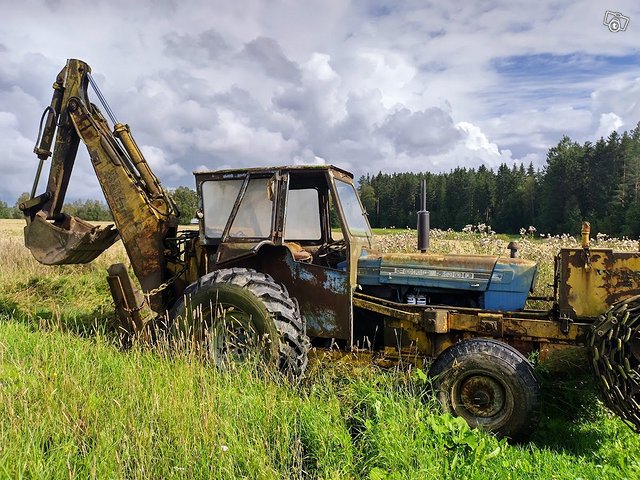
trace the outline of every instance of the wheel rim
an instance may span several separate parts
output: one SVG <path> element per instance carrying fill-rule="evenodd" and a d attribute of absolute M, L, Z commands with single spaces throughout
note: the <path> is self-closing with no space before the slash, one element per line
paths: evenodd
<path fill-rule="evenodd" d="M 460 386 L 460 399 L 462 404 L 467 411 L 474 416 L 487 418 L 492 417 L 499 413 L 505 405 L 505 397 L 504 388 L 494 379 L 488 376 L 478 375 L 466 379 Z"/>
<path fill-rule="evenodd" d="M 230 305 L 217 305 L 211 324 L 205 331 L 205 341 L 206 349 L 210 357 L 218 367 L 247 361 L 256 351 L 258 336 L 252 325 L 251 314 Z"/>
<path fill-rule="evenodd" d="M 183 297 L 173 307 L 169 313 L 170 327 L 170 340 L 175 347 L 184 347 L 185 352 L 192 353 L 212 366 L 223 364 L 244 363 L 243 368 L 278 369 L 292 380 L 298 380 L 306 369 L 310 344 L 305 332 L 305 323 L 296 301 L 281 284 L 276 283 L 271 276 L 251 269 L 237 267 L 215 270 L 204 275 L 185 289 Z"/>
<path fill-rule="evenodd" d="M 488 426 L 494 429 L 507 420 L 513 409 L 513 398 L 505 384 L 498 378 L 485 372 L 470 372 L 453 384 L 450 393 L 452 401 L 451 403 L 455 414 L 465 418 L 469 423 L 479 426 Z"/>

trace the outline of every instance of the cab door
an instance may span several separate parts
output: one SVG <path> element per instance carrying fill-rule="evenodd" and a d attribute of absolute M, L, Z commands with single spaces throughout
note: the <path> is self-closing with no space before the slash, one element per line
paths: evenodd
<path fill-rule="evenodd" d="M 352 337 L 352 321 L 351 292 L 347 263 L 323 263 L 316 252 L 335 241 L 331 231 L 329 207 L 331 191 L 328 187 L 328 176 L 326 171 L 290 172 L 288 178 L 281 185 L 281 193 L 285 202 L 279 203 L 276 228 L 284 246 L 289 248 L 278 249 L 271 255 L 262 257 L 265 270 L 273 276 L 275 280 L 285 285 L 291 296 L 297 299 L 307 325 L 307 334 L 312 338 L 344 340 L 350 344 Z M 312 259 L 305 261 L 295 260 L 290 247 L 293 243 L 313 253 Z"/>

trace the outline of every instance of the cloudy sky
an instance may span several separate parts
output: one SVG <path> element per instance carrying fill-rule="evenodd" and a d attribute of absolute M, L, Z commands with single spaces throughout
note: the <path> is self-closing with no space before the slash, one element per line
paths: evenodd
<path fill-rule="evenodd" d="M 544 166 L 546 153 L 564 134 L 581 143 L 633 128 L 640 120 L 640 3 L 636 1 L 453 1 L 444 2 L 410 1 L 180 0 L 87 2 L 76 0 L 0 0 L 0 198 L 12 205 L 19 194 L 30 189 L 37 163 L 32 151 L 42 110 L 50 101 L 52 83 L 67 58 L 79 58 L 91 64 L 93 74 L 119 121 L 129 123 L 149 162 L 167 187 L 193 186 L 193 169 L 301 163 L 333 163 L 357 174 L 402 171 L 448 171 L 457 166 L 494 168 L 506 161 Z M 102 198 L 86 154 L 79 155 L 67 198 Z M 606 8 L 630 18 L 626 31 L 613 33 L 603 24 Z"/>

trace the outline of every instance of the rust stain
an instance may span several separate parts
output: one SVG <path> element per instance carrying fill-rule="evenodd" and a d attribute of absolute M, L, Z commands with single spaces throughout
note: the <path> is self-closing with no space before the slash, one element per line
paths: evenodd
<path fill-rule="evenodd" d="M 640 252 L 615 252 L 610 249 L 562 249 L 558 255 L 559 269 L 559 305 L 561 313 L 567 314 L 571 318 L 596 318 L 603 313 L 615 302 L 633 295 L 640 293 Z"/>

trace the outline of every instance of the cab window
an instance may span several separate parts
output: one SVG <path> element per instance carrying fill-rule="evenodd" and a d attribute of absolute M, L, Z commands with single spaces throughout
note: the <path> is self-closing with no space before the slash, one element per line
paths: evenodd
<path fill-rule="evenodd" d="M 346 223 L 351 234 L 355 236 L 360 236 L 373 237 L 364 211 L 357 196 L 357 194 L 353 185 L 336 179 L 336 188 L 340 203 L 345 216 Z"/>
<path fill-rule="evenodd" d="M 203 210 L 204 216 L 204 232 L 206 237 L 213 238 L 221 238 L 225 227 L 232 209 L 234 205 L 243 182 L 243 179 L 233 179 L 229 180 L 207 181 L 202 183 Z"/>
<path fill-rule="evenodd" d="M 268 178 L 252 178 L 249 182 L 239 208 L 229 231 L 229 236 L 236 238 L 269 238 L 271 233 L 272 217 L 272 204 L 268 194 Z"/>
<path fill-rule="evenodd" d="M 289 190 L 287 201 L 286 219 L 284 235 L 285 241 L 298 240 L 312 240 L 319 241 L 321 238 L 321 224 L 320 219 L 319 196 L 317 189 L 311 188 L 309 189 L 301 189 Z"/>

